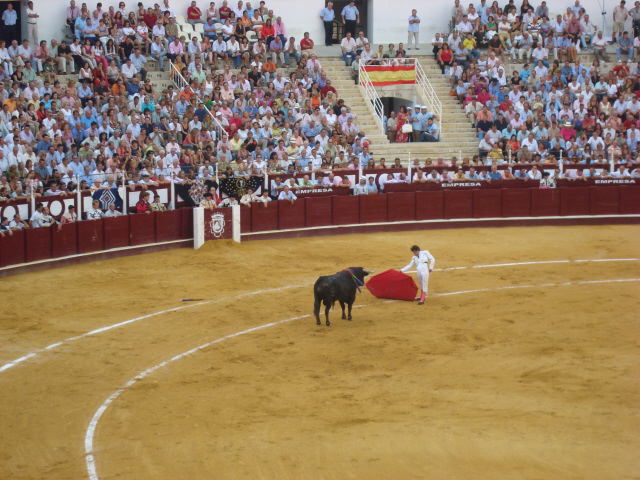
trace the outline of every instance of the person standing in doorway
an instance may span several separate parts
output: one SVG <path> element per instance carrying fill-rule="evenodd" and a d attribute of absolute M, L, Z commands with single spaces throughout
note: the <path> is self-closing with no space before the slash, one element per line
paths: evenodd
<path fill-rule="evenodd" d="M 328 2 L 326 7 L 321 10 L 320 16 L 322 19 L 324 25 L 325 35 L 325 46 L 329 46 L 332 45 L 333 33 L 333 22 L 335 18 L 335 12 L 333 8 L 333 2 Z"/>
<path fill-rule="evenodd" d="M 408 44 L 407 49 L 411 51 L 412 39 L 415 43 L 415 49 L 419 51 L 419 35 L 420 19 L 417 15 L 417 10 L 413 9 L 409 18 L 408 33 Z"/>
<path fill-rule="evenodd" d="M 33 1 L 28 1 L 27 4 L 26 14 L 27 16 L 27 38 L 32 45 L 38 45 L 38 21 L 39 15 L 35 11 Z"/>
<path fill-rule="evenodd" d="M 341 13 L 342 21 L 345 26 L 346 32 L 350 32 L 353 38 L 356 34 L 356 27 L 359 22 L 360 18 L 358 9 L 355 5 L 355 1 L 352 0 L 343 8 Z"/>
<path fill-rule="evenodd" d="M 14 8 L 13 3 L 8 3 L 6 10 L 2 13 L 3 29 L 3 37 L 9 44 L 13 39 L 17 39 L 17 12 Z"/>

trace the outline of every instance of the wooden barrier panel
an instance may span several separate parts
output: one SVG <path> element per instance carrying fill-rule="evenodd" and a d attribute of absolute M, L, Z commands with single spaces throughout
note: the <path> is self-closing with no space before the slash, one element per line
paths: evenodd
<path fill-rule="evenodd" d="M 77 222 L 75 223 L 64 224 L 57 226 L 55 226 L 52 231 L 52 250 L 51 254 L 52 258 L 60 257 L 77 254 L 78 253 L 77 240 Z"/>
<path fill-rule="evenodd" d="M 186 208 L 181 208 L 178 210 L 181 215 L 181 226 L 182 224 L 181 233 L 181 239 L 186 239 L 193 238 L 193 207 L 188 207 Z"/>
<path fill-rule="evenodd" d="M 476 218 L 483 218 L 500 217 L 502 214 L 502 190 L 495 190 L 487 189 L 485 190 L 473 190 L 473 216 Z"/>
<path fill-rule="evenodd" d="M 284 200 L 277 201 L 278 207 L 278 228 L 280 229 L 301 228 L 305 226 L 305 202 L 303 199 L 299 199 L 291 203 L 290 201 Z"/>
<path fill-rule="evenodd" d="M 387 203 L 387 215 L 388 221 L 408 221 L 416 219 L 416 197 L 415 192 L 400 192 L 398 193 L 386 195 Z"/>
<path fill-rule="evenodd" d="M 590 192 L 589 207 L 590 214 L 619 214 L 619 187 L 615 186 L 595 186 L 593 187 L 589 187 Z"/>
<path fill-rule="evenodd" d="M 277 230 L 278 226 L 278 201 L 273 201 L 268 203 L 266 207 L 254 208 L 252 206 L 251 219 L 251 226 L 252 232 L 263 231 Z"/>
<path fill-rule="evenodd" d="M 569 187 L 560 189 L 560 215 L 588 215 L 590 210 L 589 205 L 589 187 Z"/>
<path fill-rule="evenodd" d="M 619 190 L 620 214 L 636 214 L 640 213 L 640 186 L 620 186 Z"/>
<path fill-rule="evenodd" d="M 357 196 L 337 196 L 332 198 L 332 222 L 334 225 L 357 224 L 359 221 L 360 216 L 359 211 L 359 201 Z"/>
<path fill-rule="evenodd" d="M 251 232 L 251 213 L 254 208 L 264 208 L 263 204 L 258 202 L 254 202 L 251 207 L 241 206 L 241 232 L 246 233 Z"/>
<path fill-rule="evenodd" d="M 26 238 L 26 261 L 29 262 L 51 258 L 52 252 L 51 243 L 51 231 L 52 227 L 42 227 L 40 228 L 31 228 L 25 230 Z"/>
<path fill-rule="evenodd" d="M 308 197 L 304 199 L 305 203 L 305 221 L 307 227 L 331 225 L 332 223 L 332 199 L 329 197 Z"/>
<path fill-rule="evenodd" d="M 111 249 L 129 246 L 130 242 L 130 237 L 129 220 L 128 216 L 120 216 L 116 217 L 104 218 L 104 237 L 105 249 Z"/>
<path fill-rule="evenodd" d="M 155 243 L 156 240 L 155 235 L 155 215 L 152 213 L 147 214 L 143 213 L 144 214 L 135 214 L 129 215 L 130 237 L 130 241 L 131 245 L 138 245 L 151 243 Z"/>
<path fill-rule="evenodd" d="M 531 194 L 531 216 L 555 216 L 559 215 L 560 209 L 560 193 L 558 189 L 532 189 Z"/>
<path fill-rule="evenodd" d="M 526 217 L 531 215 L 531 193 L 534 189 L 526 188 L 520 189 L 506 189 L 502 190 L 502 217 Z"/>
<path fill-rule="evenodd" d="M 469 218 L 473 217 L 473 190 L 446 190 L 444 193 L 444 218 L 450 219 L 451 218 Z"/>
<path fill-rule="evenodd" d="M 105 250 L 104 239 L 104 220 L 100 219 L 101 220 L 90 220 L 77 222 L 78 240 L 78 253 L 84 253 L 96 251 Z M 128 217 L 122 217 L 126 219 Z"/>
<path fill-rule="evenodd" d="M 0 267 L 10 265 L 23 263 L 26 261 L 25 240 L 25 235 L 24 230 L 14 230 L 12 235 L 6 234 L 0 238 Z"/>
<path fill-rule="evenodd" d="M 360 212 L 359 221 L 361 223 L 370 223 L 387 222 L 387 199 L 385 194 L 373 194 L 371 195 L 364 195 L 358 196 L 359 202 L 359 214 Z"/>
<path fill-rule="evenodd" d="M 441 191 L 425 191 L 415 192 L 416 204 L 415 211 L 417 220 L 440 219 L 444 219 L 444 192 L 440 190 Z"/>
<path fill-rule="evenodd" d="M 180 229 L 181 215 L 179 210 L 167 210 L 167 211 L 154 212 L 155 219 L 156 237 L 157 242 L 171 241 L 180 239 Z"/>
<path fill-rule="evenodd" d="M 233 231 L 232 212 L 231 208 L 223 207 L 225 208 L 204 209 L 204 237 L 205 241 L 213 240 L 230 239 L 233 237 Z"/>

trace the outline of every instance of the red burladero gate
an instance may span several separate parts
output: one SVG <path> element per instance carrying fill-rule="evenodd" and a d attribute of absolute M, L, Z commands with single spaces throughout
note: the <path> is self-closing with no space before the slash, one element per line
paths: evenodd
<path fill-rule="evenodd" d="M 430 190 L 358 196 L 308 197 L 292 202 L 280 201 L 241 207 L 239 225 L 243 240 L 292 235 L 298 236 L 328 233 L 376 230 L 435 228 L 451 226 L 500 225 L 500 220 L 518 219 L 501 224 L 590 223 L 638 223 L 640 219 L 640 185 L 613 185 L 609 186 L 577 186 L 552 189 L 527 188 Z M 95 254 L 108 253 L 116 255 L 172 246 L 187 246 L 193 237 L 193 208 L 183 208 L 171 211 L 131 215 L 50 227 L 17 231 L 0 237 L 0 274 L 11 272 L 10 266 L 64 258 L 77 261 L 82 258 L 95 258 Z M 233 231 L 230 209 L 217 209 L 209 212 L 205 229 L 206 239 L 230 239 Z"/>

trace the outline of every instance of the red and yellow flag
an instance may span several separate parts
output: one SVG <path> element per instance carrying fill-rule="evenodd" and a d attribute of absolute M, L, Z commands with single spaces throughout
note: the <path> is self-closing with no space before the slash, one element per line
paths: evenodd
<path fill-rule="evenodd" d="M 369 76 L 373 86 L 383 86 L 409 84 L 415 84 L 416 75 L 415 66 L 413 65 L 394 66 L 382 65 L 370 65 L 364 67 Z"/>

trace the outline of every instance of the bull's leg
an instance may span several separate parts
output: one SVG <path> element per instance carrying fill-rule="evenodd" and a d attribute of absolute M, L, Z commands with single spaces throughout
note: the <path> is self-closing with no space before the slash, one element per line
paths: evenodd
<path fill-rule="evenodd" d="M 326 322 L 326 326 L 330 326 L 331 324 L 329 320 L 329 312 L 331 307 L 331 303 L 329 302 L 325 302 L 325 312 Z"/>
<path fill-rule="evenodd" d="M 350 320 L 352 320 L 352 313 L 351 315 L 352 309 L 353 301 L 349 301 L 348 304 L 348 315 L 347 319 Z"/>
<path fill-rule="evenodd" d="M 321 303 L 319 298 L 317 296 L 314 303 L 314 314 L 316 319 L 316 323 L 317 325 L 321 325 L 321 323 L 319 315 L 320 309 L 320 305 Z"/>
<path fill-rule="evenodd" d="M 341 301 L 340 300 L 340 304 L 342 312 L 342 317 L 341 317 L 343 320 L 346 319 L 345 310 L 345 302 Z"/>

